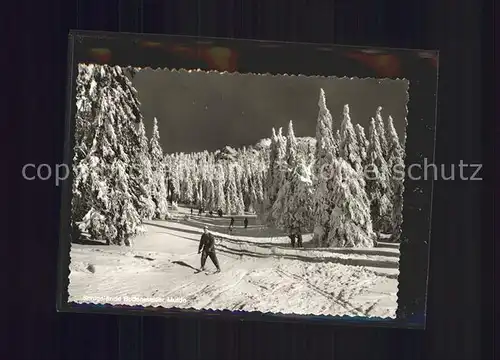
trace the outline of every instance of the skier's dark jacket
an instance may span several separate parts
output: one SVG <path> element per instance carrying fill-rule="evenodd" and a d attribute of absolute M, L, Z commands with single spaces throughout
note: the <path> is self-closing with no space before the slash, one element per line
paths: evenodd
<path fill-rule="evenodd" d="M 199 247 L 199 251 L 210 252 L 214 252 L 215 250 L 215 239 L 212 233 L 204 233 L 201 238 L 200 241 Z"/>

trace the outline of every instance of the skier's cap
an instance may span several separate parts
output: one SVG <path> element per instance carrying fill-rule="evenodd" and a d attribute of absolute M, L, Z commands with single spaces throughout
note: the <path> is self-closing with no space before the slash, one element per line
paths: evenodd
<path fill-rule="evenodd" d="M 206 226 L 203 227 L 204 230 L 208 230 L 208 227 Z"/>

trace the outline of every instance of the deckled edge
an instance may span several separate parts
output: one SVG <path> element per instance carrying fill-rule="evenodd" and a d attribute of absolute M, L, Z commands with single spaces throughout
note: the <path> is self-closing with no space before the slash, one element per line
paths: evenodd
<path fill-rule="evenodd" d="M 400 282 L 405 275 L 402 276 L 401 265 L 403 261 L 404 255 L 402 249 L 406 247 L 402 245 L 403 239 L 406 239 L 404 229 L 405 218 L 406 217 L 402 216 L 401 230 L 401 234 L 399 244 L 398 274 L 397 279 L 397 286 L 396 299 L 397 305 L 396 309 L 395 320 L 398 319 L 398 313 L 402 310 L 406 310 L 402 306 L 406 305 L 401 303 L 400 290 Z M 406 149 L 408 133 L 408 118 L 409 110 L 408 106 L 410 99 L 410 89 L 411 83 L 407 78 L 406 80 L 405 103 L 406 117 L 405 115 L 404 138 L 403 146 L 405 159 L 403 160 L 405 168 L 406 168 L 407 149 Z M 403 209 L 403 213 L 404 215 L 405 202 L 406 204 L 405 197 L 407 194 L 407 187 L 406 181 L 403 181 L 403 193 L 402 197 Z"/>
<path fill-rule="evenodd" d="M 124 69 L 132 69 L 138 71 L 142 71 L 147 70 L 156 72 L 165 71 L 169 71 L 174 73 L 187 74 L 195 73 L 214 74 L 225 76 L 258 76 L 281 77 L 304 78 L 313 78 L 345 80 L 356 80 L 360 81 L 365 80 L 392 81 L 403 81 L 409 84 L 409 80 L 405 78 L 375 77 L 350 77 L 346 76 L 342 77 L 336 76 L 310 75 L 297 74 L 279 73 L 272 73 L 268 72 L 264 73 L 248 72 L 244 73 L 236 71 L 231 71 L 205 70 L 199 68 L 195 69 L 160 67 L 155 68 L 149 67 L 125 66 L 117 65 L 101 64 L 90 62 L 82 62 L 78 63 L 78 68 L 82 65 L 90 65 L 101 66 Z"/>
<path fill-rule="evenodd" d="M 399 284 L 401 273 L 398 265 L 397 287 L 396 300 L 398 305 L 393 317 L 361 316 L 354 316 L 346 315 L 340 316 L 334 315 L 283 313 L 251 311 L 205 308 L 198 309 L 194 308 L 165 307 L 160 305 L 156 306 L 145 306 L 137 304 L 118 304 L 102 303 L 67 301 L 66 305 L 71 308 L 80 308 L 91 307 L 108 308 L 114 310 L 119 310 L 148 311 L 157 312 L 161 315 L 166 316 L 187 313 L 191 314 L 198 313 L 202 316 L 227 315 L 239 317 L 254 317 L 258 316 L 271 317 L 283 317 L 283 321 L 290 320 L 317 320 L 332 321 L 336 320 L 349 321 L 367 321 L 394 322 L 398 320 L 397 315 L 399 304 Z M 126 66 L 102 64 L 90 62 L 80 62 L 78 65 L 78 71 L 81 66 L 91 65 L 139 71 L 147 70 L 154 71 L 168 71 L 183 74 L 201 73 L 208 74 L 215 74 L 225 76 L 260 76 L 281 77 L 335 79 L 340 80 L 354 80 L 403 81 L 407 83 L 406 92 L 405 139 L 404 144 L 406 147 L 407 129 L 408 123 L 407 119 L 408 113 L 409 91 L 410 83 L 409 79 L 404 78 L 374 77 L 361 77 L 309 75 L 281 73 L 260 73 L 250 72 L 246 73 L 211 70 L 159 67 L 155 68 L 149 67 Z M 71 251 L 72 245 L 70 241 L 68 252 L 69 261 L 67 275 L 67 295 L 70 297 L 69 289 L 71 281 Z M 399 266 L 403 255 L 400 249 L 398 264 Z"/>
<path fill-rule="evenodd" d="M 202 316 L 223 316 L 227 315 L 230 316 L 255 318 L 259 316 L 266 317 L 281 317 L 285 320 L 318 320 L 331 321 L 335 320 L 358 321 L 389 322 L 394 322 L 398 320 L 396 314 L 392 317 L 362 316 L 340 315 L 326 315 L 310 313 L 305 314 L 274 312 L 248 311 L 211 308 L 198 308 L 190 307 L 188 308 L 156 306 L 151 305 L 149 306 L 125 304 L 96 303 L 88 302 L 79 302 L 69 301 L 68 306 L 72 308 L 107 308 L 112 310 L 137 311 L 145 311 L 156 312 L 162 316 L 182 315 L 184 313 L 192 314 L 197 313 Z"/>

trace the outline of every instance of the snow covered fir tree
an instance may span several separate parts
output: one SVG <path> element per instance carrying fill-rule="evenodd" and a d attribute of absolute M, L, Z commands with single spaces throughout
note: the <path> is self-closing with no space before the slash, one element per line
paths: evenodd
<path fill-rule="evenodd" d="M 76 124 L 74 133 L 69 296 L 74 302 L 89 302 L 82 297 L 105 297 L 108 303 L 117 304 L 124 299 L 146 299 L 132 305 L 330 315 L 394 317 L 397 307 L 399 244 L 402 237 L 405 158 L 404 108 L 387 97 L 376 97 L 382 86 L 373 81 L 372 100 L 358 95 L 357 90 L 346 95 L 341 81 L 308 77 L 283 77 L 281 87 L 283 102 L 259 94 L 270 90 L 260 86 L 257 94 L 249 92 L 253 75 L 225 74 L 139 69 L 105 65 L 79 64 L 76 82 Z M 174 86 L 175 79 L 198 76 L 212 85 L 201 92 L 206 83 L 187 80 Z M 139 78 L 149 73 L 150 89 Z M 212 234 L 212 250 L 207 252 L 205 243 Z M 227 128 L 213 126 L 221 119 L 227 123 Z M 228 82 L 226 89 L 212 84 Z M 280 81 L 278 77 L 269 77 L 270 81 Z M 211 268 L 221 269 L 217 276 Z M 184 302 L 173 303 L 177 296 Z M 168 81 L 161 76 L 169 72 Z"/>
<path fill-rule="evenodd" d="M 140 112 L 135 90 L 126 74 L 126 70 L 116 67 L 88 65 L 80 65 L 77 79 L 75 144 L 74 151 L 74 177 L 72 207 L 72 224 L 74 237 L 79 238 L 83 232 L 93 237 L 104 240 L 109 244 L 130 244 L 130 239 L 140 231 L 141 214 L 148 216 L 147 204 L 149 197 L 149 190 L 142 181 L 142 172 L 135 171 L 145 157 L 143 146 L 138 146 L 141 142 L 140 124 L 143 120 Z"/>

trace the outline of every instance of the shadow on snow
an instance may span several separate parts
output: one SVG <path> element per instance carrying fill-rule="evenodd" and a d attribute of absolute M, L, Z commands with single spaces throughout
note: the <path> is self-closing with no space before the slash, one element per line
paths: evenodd
<path fill-rule="evenodd" d="M 244 236 L 258 238 L 268 238 L 272 237 L 285 236 L 281 230 L 267 227 L 264 225 L 255 224 L 253 225 L 249 225 L 246 230 L 243 225 L 236 225 L 237 221 L 236 220 L 232 231 L 230 235 Z M 211 219 L 202 218 L 198 219 L 180 219 L 176 222 L 187 225 L 201 229 L 206 225 L 210 230 L 219 232 L 228 231 L 229 225 L 230 223 L 226 218 L 223 224 L 219 219 Z"/>
<path fill-rule="evenodd" d="M 183 261 L 172 261 L 173 264 L 175 264 L 189 268 L 194 270 L 198 270 L 198 269 L 190 265 Z"/>
<path fill-rule="evenodd" d="M 242 240 L 230 239 L 223 237 L 221 238 L 226 242 L 240 246 L 240 248 L 235 248 L 222 244 L 216 246 L 217 251 L 223 254 L 227 254 L 239 257 L 247 256 L 254 258 L 262 258 L 277 257 L 290 260 L 296 260 L 313 263 L 330 263 L 353 266 L 371 267 L 397 269 L 400 264 L 396 261 L 373 259 L 342 258 L 334 256 L 336 253 L 370 255 L 379 255 L 399 257 L 397 253 L 381 252 L 377 250 L 365 249 L 342 249 L 328 250 L 333 256 L 315 257 L 291 254 L 264 254 L 244 249 L 240 249 L 242 245 L 249 245 L 269 249 L 273 247 L 278 248 L 278 244 L 266 243 L 258 243 Z M 162 225 L 154 224 L 154 226 L 177 232 L 182 232 L 201 236 L 201 232 Z M 190 241 L 199 242 L 199 240 L 183 236 L 174 233 L 164 232 L 167 234 L 180 237 Z M 294 249 L 301 251 L 305 249 Z M 325 251 L 329 249 L 319 249 Z"/>
<path fill-rule="evenodd" d="M 338 248 L 334 249 L 324 248 L 317 248 L 313 247 L 310 241 L 304 242 L 304 248 L 292 248 L 290 242 L 254 242 L 247 240 L 235 239 L 227 238 L 223 236 L 219 236 L 227 242 L 239 245 L 245 244 L 270 249 L 270 248 L 287 249 L 293 249 L 299 251 L 310 250 L 333 253 L 337 253 L 349 255 L 365 255 L 376 256 L 399 257 L 399 253 L 392 251 L 386 251 L 382 248 L 383 244 L 378 247 L 365 249 L 361 248 L 352 249 L 354 248 Z M 200 236 L 202 232 L 186 229 L 154 223 L 150 223 L 150 225 L 178 232 L 183 232 Z M 389 248 L 397 248 L 397 246 L 387 246 Z M 173 234 L 171 235 L 178 236 Z M 390 245 L 394 244 L 386 244 Z"/>

